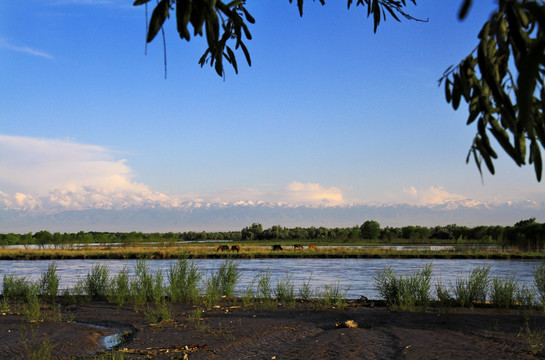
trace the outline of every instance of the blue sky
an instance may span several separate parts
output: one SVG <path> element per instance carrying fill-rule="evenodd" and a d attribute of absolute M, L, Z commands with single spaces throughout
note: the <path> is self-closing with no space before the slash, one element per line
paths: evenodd
<path fill-rule="evenodd" d="M 164 80 L 163 47 L 159 37 L 145 48 L 145 7 L 132 7 L 131 1 L 85 0 L 4 1 L 0 5 L 0 78 L 3 90 L 0 99 L 0 206 L 12 209 L 78 209 L 155 204 L 174 207 L 185 201 L 268 201 L 289 204 L 362 204 L 401 203 L 431 205 L 454 201 L 474 202 L 545 201 L 545 190 L 530 167 L 519 168 L 501 152 L 494 177 L 485 172 L 482 179 L 473 163 L 464 163 L 476 129 L 465 125 L 466 112 L 463 106 L 456 112 L 445 102 L 443 88 L 436 85 L 444 70 L 467 55 L 476 45 L 478 31 L 495 6 L 495 1 L 476 1 L 466 21 L 460 22 L 455 18 L 461 1 L 418 1 L 418 6 L 408 6 L 408 13 L 429 22 L 386 20 L 375 33 L 363 7 L 347 10 L 345 1 L 328 1 L 326 6 L 306 0 L 303 19 L 298 16 L 297 6 L 286 1 L 248 1 L 247 7 L 257 21 L 250 28 L 254 39 L 247 42 L 253 65 L 248 67 L 239 51 L 239 75 L 227 67 L 225 79 L 218 77 L 210 66 L 200 67 L 197 62 L 205 48 L 205 40 L 197 36 L 188 43 L 178 38 L 173 19 L 165 24 L 168 78 Z"/>

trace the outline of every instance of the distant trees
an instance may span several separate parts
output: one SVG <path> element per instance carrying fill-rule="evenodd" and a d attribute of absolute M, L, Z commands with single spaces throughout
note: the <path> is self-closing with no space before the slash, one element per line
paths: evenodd
<path fill-rule="evenodd" d="M 359 235 L 360 233 L 360 237 L 364 239 L 375 240 L 379 239 L 381 232 L 380 224 L 376 221 L 372 220 L 367 220 L 361 225 Z"/>
<path fill-rule="evenodd" d="M 48 244 L 63 246 L 67 244 L 118 243 L 129 245 L 134 245 L 152 242 L 167 245 L 180 241 L 200 241 L 213 240 L 250 241 L 272 240 L 285 241 L 309 241 L 316 242 L 327 241 L 344 242 L 348 243 L 362 239 L 380 241 L 387 243 L 399 241 L 414 243 L 423 243 L 431 240 L 435 242 L 454 243 L 476 242 L 504 246 L 510 246 L 528 250 L 540 250 L 545 249 L 545 224 L 539 223 L 534 218 L 519 221 L 513 226 L 482 226 L 470 227 L 453 224 L 442 226 L 428 227 L 411 225 L 400 227 L 389 227 L 381 228 L 379 223 L 374 220 L 367 220 L 360 226 L 328 228 L 321 226 L 287 228 L 280 225 L 275 225 L 266 229 L 258 222 L 244 228 L 240 231 L 208 232 L 202 231 L 198 232 L 192 231 L 176 233 L 146 233 L 138 232 L 118 233 L 100 232 L 56 233 L 52 234 L 44 230 L 33 233 L 18 234 L 12 233 L 0 234 L 0 246 L 13 245 L 35 245 L 42 246 Z"/>
<path fill-rule="evenodd" d="M 261 236 L 263 232 L 263 228 L 261 224 L 257 223 L 253 223 L 250 227 L 246 227 L 241 231 L 242 235 L 241 240 L 248 240 L 261 239 Z"/>

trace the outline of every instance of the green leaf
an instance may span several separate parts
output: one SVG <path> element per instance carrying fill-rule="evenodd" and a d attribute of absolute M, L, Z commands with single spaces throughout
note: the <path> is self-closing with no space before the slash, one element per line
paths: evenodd
<path fill-rule="evenodd" d="M 500 126 L 499 122 L 495 118 L 491 118 L 489 122 L 491 126 L 489 129 L 494 137 L 506 152 L 513 160 L 517 161 L 517 155 L 514 148 L 510 142 L 508 133 L 504 128 Z"/>
<path fill-rule="evenodd" d="M 537 180 L 539 181 L 541 180 L 542 172 L 542 161 L 540 149 L 538 144 L 537 141 L 533 140 L 530 145 L 530 152 L 529 163 L 534 165 Z"/>
<path fill-rule="evenodd" d="M 151 17 L 149 27 L 147 38 L 148 43 L 152 41 L 155 37 L 161 28 L 169 13 L 169 0 L 161 0 L 157 5 L 154 10 Z"/>
<path fill-rule="evenodd" d="M 236 73 L 238 74 L 238 69 L 236 60 L 235 55 L 231 48 L 227 46 L 226 47 L 226 48 L 228 55 L 227 59 L 232 65 Z"/>
<path fill-rule="evenodd" d="M 242 11 L 243 11 L 245 16 L 249 23 L 254 24 L 255 22 L 255 20 L 249 12 L 243 7 L 242 6 Z"/>
<path fill-rule="evenodd" d="M 400 22 L 400 20 L 392 9 L 389 5 L 385 4 L 384 7 L 391 15 L 393 18 L 399 22 Z"/>
<path fill-rule="evenodd" d="M 188 41 L 190 40 L 190 34 L 187 28 L 191 14 L 191 0 L 176 0 L 176 11 L 177 29 L 180 36 Z"/>
<path fill-rule="evenodd" d="M 445 82 L 445 96 L 447 103 L 450 103 L 452 98 L 451 88 L 450 90 L 451 84 L 450 79 L 447 78 Z"/>
<path fill-rule="evenodd" d="M 134 0 L 133 6 L 136 6 L 144 4 L 150 1 L 151 0 L 136 0 L 135 2 Z"/>
<path fill-rule="evenodd" d="M 373 0 L 372 9 L 374 20 L 374 33 L 376 33 L 378 26 L 380 23 L 380 18 L 381 20 L 380 13 L 380 8 L 378 0 Z"/>
<path fill-rule="evenodd" d="M 458 14 L 458 18 L 461 20 L 465 19 L 472 4 L 472 0 L 464 0 Z"/>
<path fill-rule="evenodd" d="M 246 47 L 244 43 L 241 41 L 237 43 L 237 49 L 239 45 L 244 53 L 246 59 L 249 66 L 251 66 L 251 60 L 249 52 Z"/>
<path fill-rule="evenodd" d="M 452 105 L 455 111 L 456 110 L 457 110 L 459 106 L 461 98 L 461 93 L 459 90 L 458 85 L 455 77 L 455 82 L 452 89 Z"/>

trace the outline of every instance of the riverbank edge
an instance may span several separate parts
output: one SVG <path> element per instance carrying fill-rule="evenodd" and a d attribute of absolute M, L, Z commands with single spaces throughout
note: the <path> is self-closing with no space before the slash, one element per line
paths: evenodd
<path fill-rule="evenodd" d="M 187 258 L 192 259 L 239 259 L 243 260 L 252 259 L 289 259 L 293 258 L 322 259 L 419 259 L 479 259 L 502 260 L 545 260 L 545 253 L 503 253 L 481 252 L 409 252 L 400 251 L 396 253 L 391 252 L 385 253 L 310 253 L 306 252 L 292 253 L 204 253 L 197 254 L 188 252 L 158 250 L 154 251 L 92 251 L 88 252 L 79 250 L 58 252 L 54 250 L 34 250 L 32 251 L 4 252 L 0 251 L 0 260 L 58 260 L 81 259 L 148 259 L 153 260 Z"/>

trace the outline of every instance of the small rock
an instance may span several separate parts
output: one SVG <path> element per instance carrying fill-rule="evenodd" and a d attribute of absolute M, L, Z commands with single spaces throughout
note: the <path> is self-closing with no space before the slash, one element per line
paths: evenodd
<path fill-rule="evenodd" d="M 340 322 L 336 323 L 336 328 L 357 328 L 358 326 L 357 322 L 356 322 L 352 320 L 346 320 L 348 321 Z"/>

